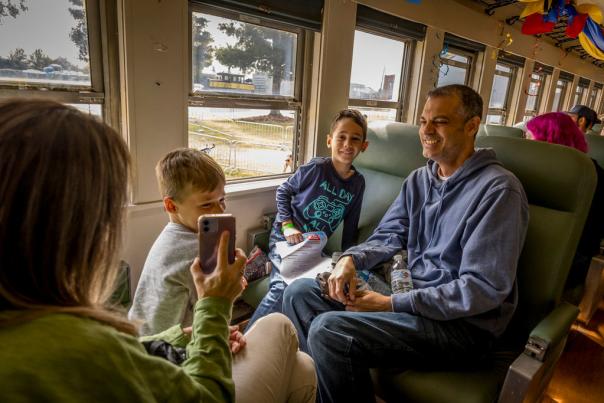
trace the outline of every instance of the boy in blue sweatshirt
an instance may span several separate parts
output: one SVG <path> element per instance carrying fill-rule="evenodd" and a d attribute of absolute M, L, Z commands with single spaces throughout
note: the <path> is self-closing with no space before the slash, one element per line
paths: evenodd
<path fill-rule="evenodd" d="M 302 243 L 303 233 L 322 231 L 329 237 L 336 229 L 340 223 L 344 221 L 342 244 L 343 250 L 353 245 L 359 218 L 365 184 L 363 176 L 357 172 L 352 163 L 359 153 L 365 151 L 368 145 L 366 140 L 367 124 L 365 117 L 358 110 L 346 109 L 341 111 L 334 117 L 327 139 L 327 145 L 331 150 L 331 157 L 319 157 L 302 166 L 277 189 L 276 196 L 278 213 L 272 228 L 269 241 L 269 256 L 273 264 L 268 292 L 259 305 L 249 322 L 248 329 L 258 319 L 273 312 L 281 312 L 283 293 L 287 285 L 281 276 L 279 270 L 281 259 L 274 249 L 278 241 L 286 241 L 290 244 Z"/>
<path fill-rule="evenodd" d="M 373 401 L 374 397 L 369 371 L 373 367 L 398 367 L 428 361 L 446 363 L 469 360 L 488 351 L 494 339 L 502 334 L 511 318 L 517 303 L 516 268 L 528 226 L 528 203 L 521 184 L 515 176 L 500 165 L 491 149 L 474 149 L 474 140 L 482 116 L 482 99 L 473 89 L 461 85 L 450 85 L 430 91 L 422 113 L 419 133 L 424 156 L 429 159 L 427 166 L 413 171 L 403 184 L 401 191 L 372 235 L 366 242 L 345 251 L 328 280 L 330 300 L 321 297 L 321 290 L 313 280 L 304 279 L 292 284 L 284 294 L 283 309 L 297 328 L 301 349 L 310 353 L 317 365 L 320 402 Z M 388 297 L 372 291 L 345 292 L 356 289 L 356 270 L 368 269 L 389 259 L 402 248 L 407 250 L 413 290 Z"/>

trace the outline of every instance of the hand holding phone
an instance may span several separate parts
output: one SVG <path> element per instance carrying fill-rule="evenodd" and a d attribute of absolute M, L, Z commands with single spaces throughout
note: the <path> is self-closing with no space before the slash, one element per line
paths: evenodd
<path fill-rule="evenodd" d="M 219 241 L 222 234 L 225 231 L 229 233 L 229 238 L 227 255 L 228 259 L 228 264 L 232 264 L 235 260 L 235 218 L 230 214 L 207 214 L 199 217 L 198 222 L 199 250 L 199 255 L 201 267 L 204 273 L 208 274 L 214 271 L 217 264 L 217 258 Z"/>
<path fill-rule="evenodd" d="M 229 233 L 225 231 L 220 236 L 217 250 L 215 270 L 208 274 L 203 272 L 199 257 L 195 259 L 190 269 L 199 299 L 206 297 L 220 297 L 225 298 L 232 302 L 240 295 L 243 289 L 242 276 L 246 258 L 243 252 L 239 249 L 235 249 L 233 263 L 229 264 L 228 254 L 230 239 Z"/>

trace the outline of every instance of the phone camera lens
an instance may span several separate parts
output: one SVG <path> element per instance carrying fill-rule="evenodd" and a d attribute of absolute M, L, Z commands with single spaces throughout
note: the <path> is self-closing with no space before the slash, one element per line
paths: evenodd
<path fill-rule="evenodd" d="M 206 229 L 209 224 L 209 221 L 208 220 L 204 220 L 203 223 L 206 227 Z"/>

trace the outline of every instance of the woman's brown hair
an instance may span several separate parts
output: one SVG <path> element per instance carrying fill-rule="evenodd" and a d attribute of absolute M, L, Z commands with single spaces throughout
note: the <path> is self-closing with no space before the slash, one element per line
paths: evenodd
<path fill-rule="evenodd" d="M 118 269 L 116 258 L 121 245 L 122 219 L 127 200 L 127 185 L 129 173 L 129 154 L 124 141 L 114 130 L 95 118 L 86 115 L 71 107 L 45 100 L 11 100 L 0 104 L 0 311 L 19 311 L 21 320 L 48 313 L 68 313 L 91 318 L 131 334 L 136 334 L 132 324 L 105 306 L 113 289 Z"/>

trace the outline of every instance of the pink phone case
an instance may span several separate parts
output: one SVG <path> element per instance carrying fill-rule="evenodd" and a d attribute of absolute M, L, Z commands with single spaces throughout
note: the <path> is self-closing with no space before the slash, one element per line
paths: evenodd
<path fill-rule="evenodd" d="M 229 231 L 228 260 L 231 265 L 235 259 L 235 218 L 230 214 L 208 214 L 200 216 L 198 220 L 199 250 L 200 264 L 204 273 L 208 274 L 214 271 L 217 263 L 217 255 L 219 242 L 221 234 L 225 231 Z"/>

